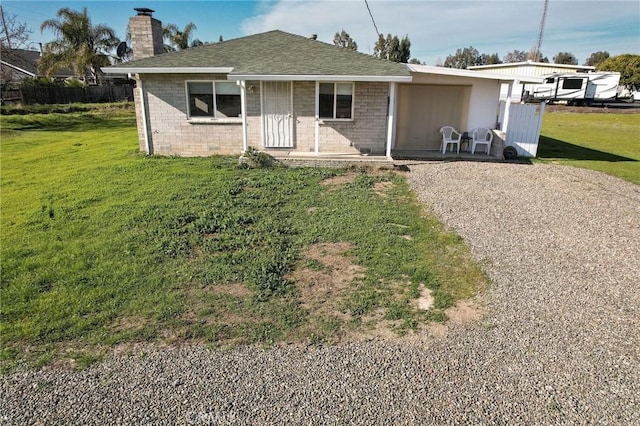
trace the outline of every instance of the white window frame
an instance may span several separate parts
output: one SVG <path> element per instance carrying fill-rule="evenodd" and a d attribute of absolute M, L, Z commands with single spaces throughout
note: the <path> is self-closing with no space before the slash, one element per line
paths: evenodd
<path fill-rule="evenodd" d="M 355 82 L 351 81 L 318 81 L 316 85 L 316 102 L 319 120 L 324 121 L 346 121 L 346 122 L 354 120 L 355 106 Z M 336 118 L 337 102 L 337 95 L 338 97 L 337 88 L 338 84 L 351 84 L 351 118 Z M 320 106 L 320 84 L 333 84 L 333 113 L 331 118 L 319 116 Z"/>
<path fill-rule="evenodd" d="M 228 80 L 185 80 L 185 91 L 187 114 L 188 120 L 194 122 L 209 122 L 213 121 L 220 122 L 242 122 L 242 106 L 240 109 L 240 115 L 237 117 L 217 117 L 216 114 L 217 110 L 216 91 L 216 83 L 225 83 L 236 84 L 232 81 Z M 191 114 L 189 83 L 208 83 L 212 85 L 213 101 L 213 108 L 212 110 L 213 114 L 209 116 L 200 116 Z M 242 90 L 238 95 L 242 99 Z"/>

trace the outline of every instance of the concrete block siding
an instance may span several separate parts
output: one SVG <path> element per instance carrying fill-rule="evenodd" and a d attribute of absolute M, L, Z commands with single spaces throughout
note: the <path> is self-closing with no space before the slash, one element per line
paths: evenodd
<path fill-rule="evenodd" d="M 226 80 L 226 75 L 194 74 L 147 74 L 143 76 L 149 138 L 152 153 L 158 155 L 203 156 L 218 154 L 240 154 L 243 147 L 241 119 L 219 121 L 197 122 L 188 118 L 186 86 L 184 82 L 195 80 Z M 388 83 L 373 82 L 369 83 L 359 82 L 355 84 L 354 103 L 354 119 L 350 121 L 340 121 L 322 120 L 319 125 L 319 147 L 321 152 L 346 153 L 368 152 L 372 154 L 385 153 L 387 116 Z M 308 153 L 315 150 L 315 81 L 295 81 L 292 88 L 292 98 L 294 121 L 294 149 L 289 151 Z M 247 135 L 248 145 L 262 150 L 260 81 L 246 81 Z M 136 89 L 135 99 L 140 149 L 145 150 L 144 132 L 139 89 Z"/>
<path fill-rule="evenodd" d="M 380 82 L 370 83 L 359 82 L 355 84 L 354 97 L 354 119 L 350 121 L 340 121 L 322 120 L 319 129 L 320 152 L 333 152 L 337 153 L 364 152 L 379 155 L 385 153 L 386 141 L 388 99 L 389 93 L 389 84 Z"/>

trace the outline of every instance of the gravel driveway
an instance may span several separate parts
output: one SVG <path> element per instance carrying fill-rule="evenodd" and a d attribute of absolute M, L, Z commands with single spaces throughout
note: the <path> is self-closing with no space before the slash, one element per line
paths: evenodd
<path fill-rule="evenodd" d="M 453 326 L 445 338 L 428 337 L 390 342 L 369 341 L 326 348 L 245 348 L 229 351 L 211 351 L 201 348 L 162 348 L 131 356 L 114 356 L 85 371 L 74 373 L 50 369 L 36 371 L 20 370 L 2 377 L 0 415 L 3 424 L 137 424 L 160 423 L 185 424 L 463 424 L 640 424 L 640 187 L 594 172 L 560 166 L 443 162 L 412 165 L 407 177 L 423 201 L 468 242 L 476 259 L 482 262 L 494 285 L 481 299 L 487 315 L 475 325 Z"/>

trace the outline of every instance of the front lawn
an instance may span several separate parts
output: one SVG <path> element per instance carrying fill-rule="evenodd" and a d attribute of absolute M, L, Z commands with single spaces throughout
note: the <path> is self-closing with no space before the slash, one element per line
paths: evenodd
<path fill-rule="evenodd" d="M 97 359 L 112 348 L 139 342 L 174 344 L 183 342 L 219 345 L 290 343 L 313 344 L 346 341 L 389 331 L 400 335 L 446 319 L 445 310 L 458 299 L 471 297 L 488 282 L 461 240 L 422 209 L 400 173 L 388 170 L 358 169 L 283 168 L 245 169 L 232 157 L 190 158 L 146 158 L 138 152 L 134 111 L 117 108 L 83 112 L 2 116 L 1 163 L 1 343 L 4 369 L 22 360 L 36 366 L 59 360 L 73 360 L 80 366 Z M 415 300 L 430 292 L 434 299 L 433 308 L 421 311 Z"/>
<path fill-rule="evenodd" d="M 544 117 L 538 153 L 538 161 L 549 162 L 596 170 L 622 178 L 640 185 L 640 113 L 590 113 L 568 112 L 546 112 Z"/>

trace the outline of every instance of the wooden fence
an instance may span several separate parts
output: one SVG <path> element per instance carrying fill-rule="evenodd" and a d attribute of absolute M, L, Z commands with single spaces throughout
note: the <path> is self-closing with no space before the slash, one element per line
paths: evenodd
<path fill-rule="evenodd" d="M 25 105 L 40 104 L 94 103 L 126 101 L 133 101 L 133 85 L 118 85 L 116 86 L 104 86 L 70 87 L 40 86 L 27 88 L 23 88 L 19 91 L 19 95 L 14 91 L 2 93 L 3 102 L 14 102 L 18 101 Z"/>

